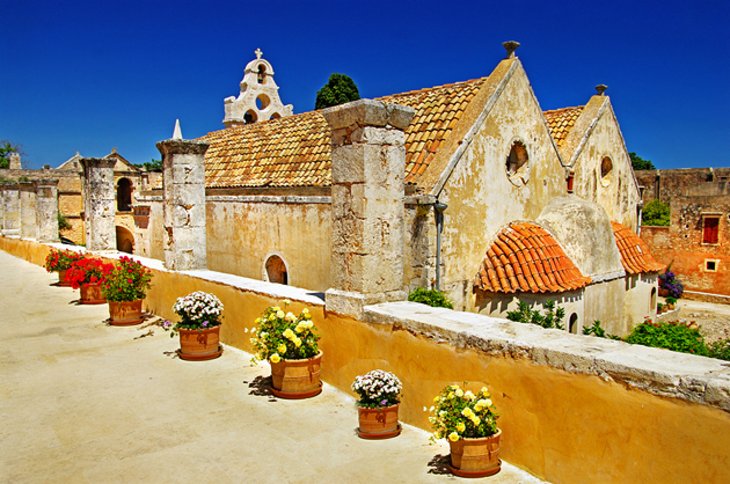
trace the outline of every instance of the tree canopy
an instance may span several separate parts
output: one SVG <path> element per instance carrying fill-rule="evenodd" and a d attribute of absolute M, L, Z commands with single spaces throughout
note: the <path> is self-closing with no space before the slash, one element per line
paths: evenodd
<path fill-rule="evenodd" d="M 162 160 L 158 160 L 153 157 L 150 162 L 146 162 L 139 164 L 134 164 L 135 167 L 143 169 L 148 172 L 162 172 Z"/>
<path fill-rule="evenodd" d="M 635 170 L 655 170 L 656 168 L 654 164 L 650 160 L 646 160 L 642 158 L 634 152 L 630 152 L 629 154 L 634 171 Z"/>
<path fill-rule="evenodd" d="M 670 207 L 668 204 L 656 199 L 655 199 L 648 202 L 645 206 L 642 213 L 642 225 L 653 226 L 670 226 Z"/>
<path fill-rule="evenodd" d="M 2 141 L 0 144 L 0 169 L 5 169 L 9 168 L 10 164 L 10 153 L 20 153 L 19 147 L 13 144 L 8 141 Z"/>
<path fill-rule="evenodd" d="M 357 87 L 352 79 L 344 74 L 334 73 L 331 74 L 327 83 L 317 92 L 315 106 L 317 110 L 353 101 L 360 99 L 360 95 Z"/>

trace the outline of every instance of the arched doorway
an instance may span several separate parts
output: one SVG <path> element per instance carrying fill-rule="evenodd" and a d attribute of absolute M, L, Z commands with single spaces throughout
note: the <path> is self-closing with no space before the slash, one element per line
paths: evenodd
<path fill-rule="evenodd" d="M 265 264 L 265 268 L 268 281 L 285 285 L 288 284 L 288 274 L 286 265 L 283 259 L 276 255 L 272 255 L 267 260 Z"/>
<path fill-rule="evenodd" d="M 132 199 L 132 185 L 131 181 L 127 178 L 120 178 L 117 184 L 117 211 L 126 212 L 131 211 Z"/>
<path fill-rule="evenodd" d="M 131 231 L 125 228 L 120 226 L 116 226 L 116 240 L 117 250 L 121 252 L 125 252 L 130 254 L 134 254 L 134 237 Z"/>

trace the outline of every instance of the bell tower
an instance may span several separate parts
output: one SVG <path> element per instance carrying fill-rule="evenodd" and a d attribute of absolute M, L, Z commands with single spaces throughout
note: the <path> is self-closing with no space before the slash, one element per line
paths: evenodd
<path fill-rule="evenodd" d="M 278 87 L 274 80 L 274 70 L 270 63 L 262 58 L 263 52 L 257 48 L 255 52 L 256 58 L 247 64 L 244 71 L 244 76 L 240 84 L 240 93 L 237 97 L 231 96 L 224 99 L 225 116 L 223 123 L 227 127 L 243 124 L 248 124 L 291 115 L 293 111 L 293 105 L 283 105 L 278 94 Z"/>

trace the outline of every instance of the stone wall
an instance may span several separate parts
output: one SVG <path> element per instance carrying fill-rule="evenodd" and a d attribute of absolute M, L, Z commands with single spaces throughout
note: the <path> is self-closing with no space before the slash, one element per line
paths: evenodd
<path fill-rule="evenodd" d="M 713 295 L 730 296 L 730 181 L 730 168 L 706 169 L 653 170 L 636 172 L 640 183 L 646 187 L 643 195 L 645 203 L 656 198 L 670 204 L 670 227 L 642 227 L 641 237 L 648 244 L 657 260 L 671 267 L 685 286 L 686 297 L 707 300 L 719 300 Z M 719 244 L 703 244 L 703 217 L 708 215 L 719 217 Z"/>

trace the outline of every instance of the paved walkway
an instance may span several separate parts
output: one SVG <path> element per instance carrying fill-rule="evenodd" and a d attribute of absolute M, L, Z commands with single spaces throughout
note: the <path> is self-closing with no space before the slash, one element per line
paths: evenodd
<path fill-rule="evenodd" d="M 124 328 L 106 326 L 103 321 L 108 317 L 107 306 L 75 306 L 76 291 L 51 285 L 57 277 L 0 250 L 0 413 L 0 479 L 4 482 L 153 482 L 278 483 L 301 482 L 443 482 L 458 479 L 446 474 L 435 458 L 449 453 L 447 444 L 428 445 L 428 433 L 406 425 L 400 437 L 384 441 L 364 441 L 354 435 L 357 419 L 353 399 L 327 385 L 319 397 L 302 401 L 277 400 L 255 384 L 268 374 L 268 367 L 249 365 L 249 355 L 229 347 L 217 361 L 187 363 L 172 356 L 178 343 L 156 326 Z M 494 483 L 539 482 L 527 474 L 505 463 L 501 473 L 487 480 Z"/>

